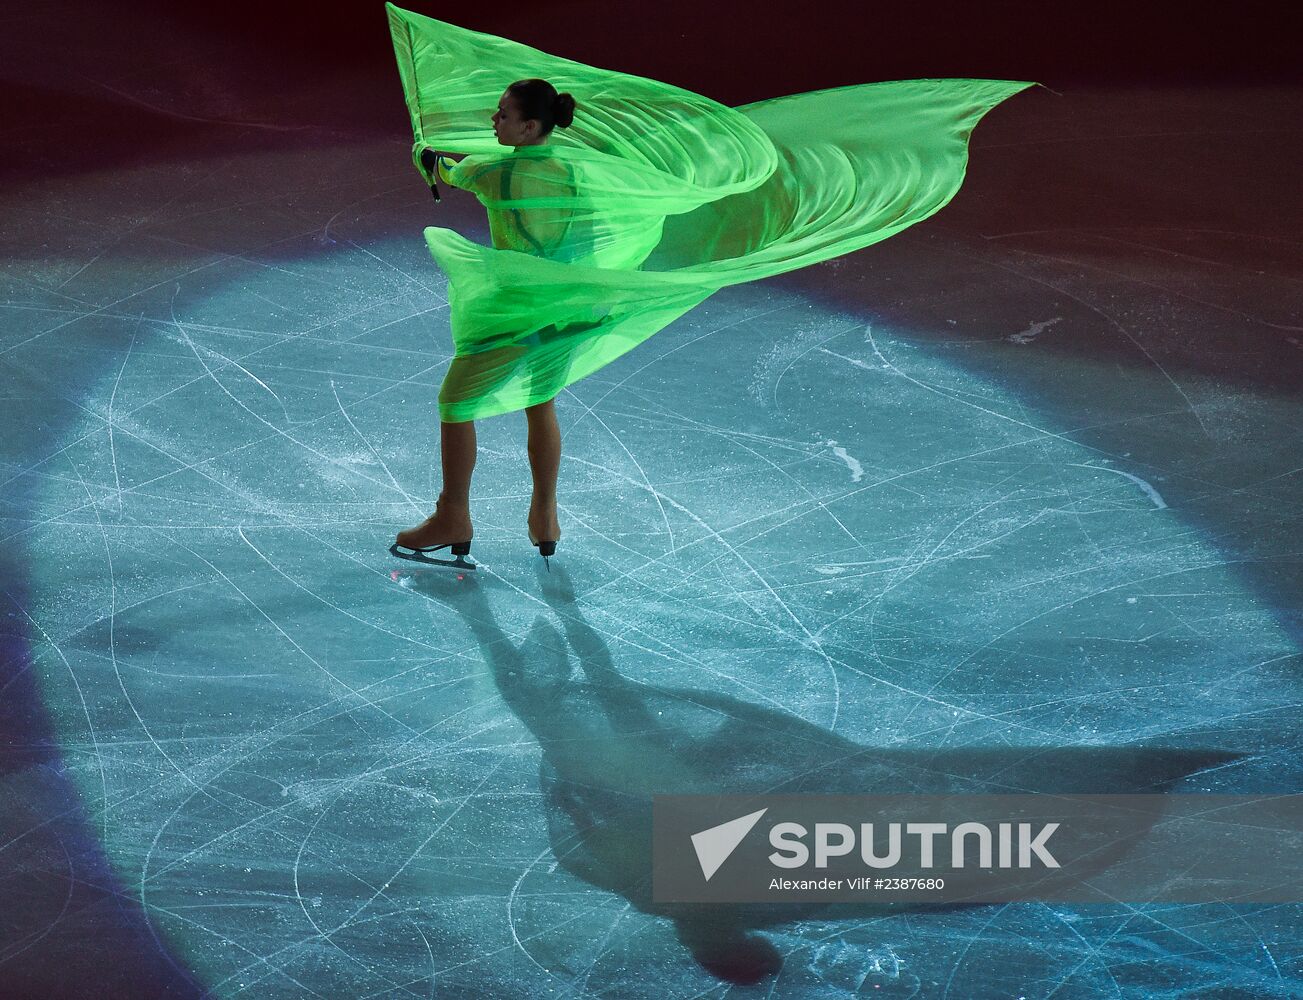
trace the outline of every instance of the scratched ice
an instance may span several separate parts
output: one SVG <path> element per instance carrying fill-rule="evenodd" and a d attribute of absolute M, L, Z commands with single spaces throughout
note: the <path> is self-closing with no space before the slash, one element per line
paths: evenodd
<path fill-rule="evenodd" d="M 95 243 L 58 261 L 25 259 L 7 272 L 4 353 L 14 407 L 6 424 L 6 535 L 29 559 L 11 610 L 30 636 L 34 676 L 95 838 L 163 946 L 217 997 L 719 997 L 750 976 L 779 996 L 1129 996 L 1299 995 L 1298 907 L 1009 905 L 908 913 L 845 909 L 729 921 L 651 902 L 645 820 L 650 794 L 780 788 L 820 767 L 825 790 L 894 790 L 916 768 L 1013 791 L 1099 777 L 1103 790 L 1297 791 L 1299 779 L 1298 395 L 1216 373 L 1252 338 L 1299 328 L 1287 247 L 1190 231 L 1011 232 L 962 211 L 854 257 L 783 280 L 728 290 L 557 401 L 564 434 L 560 552 L 546 575 L 524 536 L 529 491 L 522 420 L 514 414 L 479 425 L 473 577 L 409 566 L 385 552 L 395 531 L 424 517 L 439 489 L 434 398 L 448 358 L 445 288 L 418 236 L 432 209 L 395 143 L 340 149 L 334 184 L 306 198 L 288 179 L 308 172 L 293 152 L 250 152 L 165 181 L 139 167 L 96 179 L 105 213 L 69 222 L 54 193 L 27 192 L 23 217 L 32 232 L 94 232 Z M 1220 272 L 1242 252 L 1260 257 L 1280 311 L 1263 312 Z M 59 894 L 29 888 L 14 950 L 64 921 Z M 1040 105 L 989 138 L 992 172 L 970 180 L 987 200 L 1014 199 L 999 179 L 1000 147 L 1036 119 Z M 39 839 L 45 821 L 37 807 L 7 816 L 4 842 Z M 40 768 L 4 777 L 11 801 L 36 801 Z M 438 210 L 476 232 L 475 212 L 449 202 Z M 53 849 L 30 869 L 61 872 Z"/>

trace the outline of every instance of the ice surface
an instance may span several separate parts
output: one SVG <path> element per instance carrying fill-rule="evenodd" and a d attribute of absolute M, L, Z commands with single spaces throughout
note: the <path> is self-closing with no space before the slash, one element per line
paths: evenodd
<path fill-rule="evenodd" d="M 435 396 L 450 354 L 444 284 L 419 235 L 432 220 L 478 232 L 473 204 L 432 205 L 398 140 L 284 145 L 233 138 L 196 168 L 153 158 L 11 187 L 3 206 L 20 227 L 4 273 L 4 519 L 8 640 L 7 712 L 20 754 L 6 757 L 0 851 L 11 909 L 0 929 L 0 961 L 23 982 L 63 982 L 34 959 L 69 934 L 122 942 L 112 960 L 87 943 L 80 971 L 232 997 L 722 997 L 750 979 L 780 997 L 1299 996 L 1299 907 L 1011 905 L 893 912 L 856 909 L 706 913 L 651 902 L 647 817 L 652 793 L 775 790 L 1299 791 L 1299 441 L 1298 247 L 1261 215 L 1240 226 L 1195 217 L 1056 219 L 1054 184 L 1089 175 L 1105 203 L 1165 175 L 1169 139 L 1120 164 L 1112 153 L 1168 113 L 1124 94 L 1039 95 L 983 124 L 966 193 L 933 224 L 791 278 L 723 291 L 627 357 L 561 395 L 563 540 L 547 574 L 524 535 L 529 486 L 522 417 L 483 421 L 474 483 L 475 575 L 396 563 L 386 552 L 395 532 L 424 518 L 439 490 Z M 1028 206 L 1030 158 L 1052 188 Z"/>

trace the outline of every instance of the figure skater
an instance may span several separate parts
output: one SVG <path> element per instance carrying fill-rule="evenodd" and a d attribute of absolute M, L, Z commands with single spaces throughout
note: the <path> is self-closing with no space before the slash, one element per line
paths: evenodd
<path fill-rule="evenodd" d="M 888 81 L 789 95 L 732 108 L 670 84 L 561 59 L 527 46 L 388 5 L 386 9 L 402 87 L 413 127 L 413 150 L 423 177 L 472 191 L 487 208 L 493 246 L 482 246 L 444 227 L 425 227 L 425 243 L 448 280 L 449 320 L 456 355 L 439 392 L 443 485 L 435 514 L 400 535 L 393 550 L 450 547 L 458 558 L 469 552 L 472 528 L 468 494 L 475 457 L 474 419 L 525 409 L 534 489 L 528 517 L 529 540 L 547 558 L 560 538 L 555 492 L 562 444 L 552 401 L 560 390 L 602 369 L 727 286 L 768 278 L 835 258 L 883 240 L 934 215 L 956 195 L 966 173 L 971 131 L 989 110 L 1032 83 L 976 79 Z M 493 143 L 482 127 L 496 99 Z M 550 79 L 583 98 L 577 119 L 574 99 L 545 80 Z M 434 149 L 466 154 L 463 160 L 445 162 Z M 497 81 L 528 73 L 500 95 Z M 547 143 L 557 125 L 569 130 Z"/>
<path fill-rule="evenodd" d="M 527 518 L 527 538 L 545 560 L 554 554 L 561 536 L 556 497 L 562 442 L 553 397 L 566 383 L 566 366 L 554 349 L 549 363 L 530 368 L 531 395 L 546 395 L 546 400 L 524 408 L 527 424 L 527 450 L 534 489 Z M 448 547 L 459 560 L 469 553 L 473 530 L 470 508 L 470 489 L 477 448 L 474 420 L 453 421 L 441 419 L 440 442 L 442 485 L 435 512 L 417 526 L 397 533 L 396 546 L 424 554 Z M 511 84 L 503 94 L 491 119 L 498 144 L 519 149 L 546 145 L 554 127 L 569 128 L 574 115 L 575 99 L 542 79 L 524 79 Z M 455 357 L 440 389 L 440 406 L 460 399 L 492 392 L 497 385 L 517 375 L 530 347 L 563 343 L 565 330 L 552 326 L 525 338 Z M 561 260 L 573 255 L 582 221 L 563 209 L 489 209 L 488 214 L 493 246 Z M 526 159 L 501 159 L 460 182 L 465 190 L 490 191 L 503 200 L 546 195 L 549 187 L 574 195 L 574 178 L 565 165 L 535 156 Z M 426 161 L 449 186 L 455 186 L 446 169 L 452 158 L 432 155 Z"/>

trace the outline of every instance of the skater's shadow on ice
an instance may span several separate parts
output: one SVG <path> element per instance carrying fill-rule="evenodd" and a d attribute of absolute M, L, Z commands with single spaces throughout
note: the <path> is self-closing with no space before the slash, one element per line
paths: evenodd
<path fill-rule="evenodd" d="M 421 583 L 464 616 L 480 647 L 503 699 L 537 739 L 542 751 L 540 780 L 550 840 L 558 862 L 577 878 L 627 898 L 638 910 L 672 919 L 679 939 L 710 974 L 734 983 L 755 983 L 779 971 L 779 951 L 756 931 L 813 916 L 863 919 L 889 910 L 849 904 L 655 904 L 651 890 L 651 808 L 654 794 L 874 794 L 1161 793 L 1191 774 L 1236 758 L 1226 751 L 1153 747 L 1099 748 L 1026 747 L 1010 748 L 885 749 L 857 744 L 795 716 L 715 692 L 638 683 L 619 674 L 603 636 L 586 621 L 564 566 L 554 566 L 550 574 L 540 573 L 541 591 L 561 628 L 540 614 L 526 639 L 518 645 L 496 622 L 484 581 L 442 582 L 435 573 Z"/>

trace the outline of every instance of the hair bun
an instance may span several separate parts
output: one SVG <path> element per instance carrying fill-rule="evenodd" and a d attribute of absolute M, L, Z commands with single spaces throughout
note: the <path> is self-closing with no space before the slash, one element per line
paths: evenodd
<path fill-rule="evenodd" d="M 555 123 L 558 127 L 566 128 L 570 126 L 573 120 L 573 115 L 575 107 L 575 101 L 572 95 L 568 93 L 559 93 L 553 103 Z"/>

